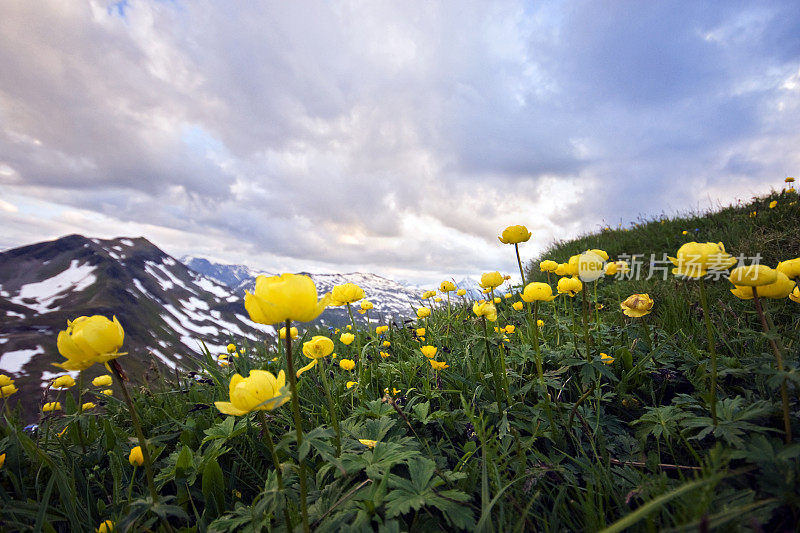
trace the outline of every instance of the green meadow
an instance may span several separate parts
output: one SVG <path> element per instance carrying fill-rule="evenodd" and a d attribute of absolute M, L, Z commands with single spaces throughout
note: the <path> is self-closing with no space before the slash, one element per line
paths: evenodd
<path fill-rule="evenodd" d="M 420 299 L 417 320 L 364 324 L 358 291 L 348 288 L 342 302 L 354 320 L 338 331 L 306 327 L 314 305 L 302 302 L 307 293 L 255 288 L 260 308 L 247 307 L 253 320 L 297 328 L 297 336 L 248 344 L 232 338 L 228 354 L 206 352 L 196 373 L 179 373 L 159 368 L 146 382 L 125 373 L 127 354 L 106 357 L 113 385 L 93 384 L 78 377 L 73 385 L 41 397 L 19 398 L 9 386 L 0 399 L 0 531 L 414 531 L 791 531 L 800 523 L 800 373 L 800 304 L 779 285 L 780 277 L 756 287 L 756 298 L 732 295 L 727 266 L 699 279 L 675 276 L 673 258 L 686 243 L 724 243 L 724 252 L 746 266 L 756 257 L 770 277 L 779 263 L 800 257 L 799 207 L 794 189 L 783 189 L 761 198 L 713 210 L 640 221 L 628 228 L 608 228 L 553 245 L 539 258 L 526 255 L 526 241 L 517 242 L 526 283 L 542 284 L 526 290 L 503 279 L 479 303 L 451 290 Z M 560 292 L 572 274 L 541 271 L 540 262 L 550 259 L 568 271 L 570 258 L 591 249 L 609 254 L 596 281 L 581 281 L 579 290 Z M 34 426 L 22 420 L 17 401 L 49 406 Z M 76 364 L 88 349 L 76 340 L 69 362 Z M 780 272 L 789 279 L 799 267 L 787 262 Z M 497 254 L 514 254 L 514 246 L 498 242 Z"/>

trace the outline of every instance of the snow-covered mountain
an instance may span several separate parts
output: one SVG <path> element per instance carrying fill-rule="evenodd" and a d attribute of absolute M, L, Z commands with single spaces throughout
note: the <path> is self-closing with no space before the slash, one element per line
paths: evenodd
<path fill-rule="evenodd" d="M 373 274 L 356 272 L 344 274 L 316 274 L 303 272 L 314 280 L 320 295 L 332 290 L 334 286 L 350 282 L 358 285 L 365 291 L 366 299 L 374 303 L 374 310 L 370 312 L 370 319 L 384 321 L 395 320 L 412 317 L 415 309 L 421 305 L 420 301 L 421 291 L 407 286 L 393 280 Z M 259 272 L 242 265 L 229 265 L 211 262 L 205 259 L 192 257 L 186 257 L 182 259 L 189 268 L 205 276 L 212 278 L 229 286 L 237 296 L 243 297 L 245 290 L 252 292 L 254 288 L 256 275 L 263 274 L 271 277 L 277 273 Z M 344 307 L 326 309 L 318 320 L 321 325 L 331 326 L 345 323 L 350 320 Z M 357 318 L 364 318 L 357 314 Z"/>
<path fill-rule="evenodd" d="M 225 285 L 191 270 L 143 238 L 91 239 L 78 235 L 71 235 L 59 239 L 0 252 L 0 373 L 9 374 L 18 379 L 16 384 L 38 388 L 42 382 L 51 378 L 59 370 L 50 364 L 62 360 L 56 349 L 57 332 L 65 328 L 67 320 L 83 315 L 101 314 L 110 317 L 115 314 L 125 330 L 123 365 L 134 378 L 157 362 L 164 368 L 196 369 L 196 358 L 201 351 L 201 340 L 213 352 L 220 353 L 231 340 L 257 342 L 274 333 L 274 329 L 250 321 L 241 298 Z M 91 372 L 103 372 L 98 365 Z"/>

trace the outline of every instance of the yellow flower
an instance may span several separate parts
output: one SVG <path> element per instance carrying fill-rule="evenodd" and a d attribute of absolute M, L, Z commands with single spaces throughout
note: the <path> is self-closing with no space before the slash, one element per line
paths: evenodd
<path fill-rule="evenodd" d="M 602 363 L 609 365 L 612 364 L 615 360 L 615 358 L 608 355 L 604 353 L 600 353 Z"/>
<path fill-rule="evenodd" d="M 331 301 L 330 295 L 326 294 L 322 299 L 318 300 L 316 286 L 310 277 L 303 275 L 287 274 L 278 276 L 268 277 L 262 275 L 257 277 L 255 289 L 253 295 L 246 291 L 245 300 L 245 307 L 254 322 L 270 325 L 290 320 L 305 322 L 311 321 L 318 317 Z"/>
<path fill-rule="evenodd" d="M 552 260 L 545 260 L 539 263 L 541 273 L 542 272 L 555 272 L 558 267 L 558 263 Z"/>
<path fill-rule="evenodd" d="M 503 300 L 499 297 L 495 297 L 493 300 L 494 303 L 497 304 L 501 302 Z"/>
<path fill-rule="evenodd" d="M 434 297 L 436 295 L 436 291 L 432 290 L 428 290 L 423 293 L 422 298 L 423 300 L 426 299 Z"/>
<path fill-rule="evenodd" d="M 344 370 L 349 371 L 353 370 L 355 368 L 356 364 L 353 360 L 349 359 L 342 359 L 339 363 L 340 368 Z"/>
<path fill-rule="evenodd" d="M 7 398 L 14 394 L 14 393 L 18 392 L 18 388 L 12 383 L 7 385 L 0 387 L 0 398 Z"/>
<path fill-rule="evenodd" d="M 229 386 L 229 394 L 230 402 L 214 402 L 217 409 L 224 414 L 239 416 L 255 411 L 266 410 L 273 410 L 290 400 L 291 394 L 285 386 L 285 374 L 282 369 L 277 377 L 268 371 L 260 370 L 252 370 L 246 378 L 237 373 L 232 376 Z"/>
<path fill-rule="evenodd" d="M 567 294 L 571 297 L 573 297 L 579 292 L 583 289 L 583 285 L 581 281 L 576 278 L 567 277 L 563 277 L 558 280 L 557 286 L 557 292 L 563 294 Z"/>
<path fill-rule="evenodd" d="M 800 277 L 800 258 L 795 258 L 785 261 L 779 262 L 776 268 L 777 271 L 781 272 L 791 279 L 795 278 Z"/>
<path fill-rule="evenodd" d="M 548 302 L 554 300 L 556 296 L 552 294 L 552 289 L 549 284 L 540 282 L 532 282 L 525 286 L 524 290 L 521 297 L 525 302 L 544 301 Z"/>
<path fill-rule="evenodd" d="M 511 324 L 505 326 L 504 331 L 508 334 L 513 334 L 515 331 L 515 325 Z"/>
<path fill-rule="evenodd" d="M 682 233 L 682 235 L 687 235 L 688 233 L 688 231 L 687 230 L 683 230 Z"/>
<path fill-rule="evenodd" d="M 441 362 L 430 359 L 429 362 L 430 363 L 432 368 L 437 371 L 449 368 L 449 365 L 446 364 L 446 362 Z"/>
<path fill-rule="evenodd" d="M 133 466 L 142 466 L 144 463 L 144 459 L 142 450 L 140 445 L 132 448 L 129 455 L 129 463 Z"/>
<path fill-rule="evenodd" d="M 770 202 L 768 207 L 770 208 L 768 209 L 772 209 L 776 207 L 778 203 L 777 200 L 774 200 Z"/>
<path fill-rule="evenodd" d="M 566 274 L 570 276 L 578 276 L 579 272 L 580 254 L 574 255 L 570 257 L 568 261 L 566 270 Z"/>
<path fill-rule="evenodd" d="M 396 395 L 401 392 L 401 390 L 393 387 L 391 393 L 388 388 L 385 388 L 384 391 L 385 394 L 389 394 Z"/>
<path fill-rule="evenodd" d="M 482 316 L 486 318 L 486 320 L 493 322 L 497 320 L 497 312 L 495 306 L 491 303 L 479 302 L 473 303 L 473 313 L 477 316 Z"/>
<path fill-rule="evenodd" d="M 587 251 L 590 252 L 600 257 L 603 261 L 607 261 L 609 260 L 609 256 L 607 252 L 601 249 L 592 249 Z"/>
<path fill-rule="evenodd" d="M 633 294 L 620 304 L 620 306 L 624 314 L 631 317 L 641 317 L 650 313 L 655 302 L 650 298 L 648 294 Z"/>
<path fill-rule="evenodd" d="M 44 412 L 49 412 L 61 410 L 61 406 L 60 402 L 48 402 L 43 405 L 42 410 Z"/>
<path fill-rule="evenodd" d="M 537 326 L 539 327 L 543 327 L 544 325 L 544 321 L 540 319 L 538 319 L 537 322 Z"/>
<path fill-rule="evenodd" d="M 86 402 L 82 404 L 82 410 L 84 411 L 92 409 L 96 407 L 96 404 L 92 402 Z"/>
<path fill-rule="evenodd" d="M 96 530 L 96 533 L 113 533 L 115 530 L 115 523 L 110 520 L 106 520 L 100 524 Z"/>
<path fill-rule="evenodd" d="M 444 300 L 440 297 L 436 297 L 435 299 L 434 297 L 434 302 L 439 303 L 443 301 Z"/>
<path fill-rule="evenodd" d="M 382 345 L 383 347 L 387 347 L 391 346 L 391 342 L 387 340 L 385 341 L 383 341 Z"/>
<path fill-rule="evenodd" d="M 431 358 L 435 357 L 436 354 L 438 350 L 435 346 L 426 345 L 421 347 L 420 348 L 420 349 L 422 353 L 425 357 L 430 359 Z"/>
<path fill-rule="evenodd" d="M 113 390 L 111 389 L 106 389 L 102 391 L 101 390 L 101 394 L 108 396 L 112 396 L 113 394 Z"/>
<path fill-rule="evenodd" d="M 353 387 L 354 386 L 358 385 L 358 382 L 356 381 L 347 381 L 346 384 L 346 388 L 349 389 Z"/>
<path fill-rule="evenodd" d="M 290 333 L 291 339 L 295 339 L 298 338 L 299 334 L 298 329 L 295 327 L 290 327 Z M 286 337 L 286 330 L 285 326 L 279 329 L 279 338 L 281 339 L 285 339 Z"/>
<path fill-rule="evenodd" d="M 673 274 L 677 276 L 692 278 L 699 278 L 705 276 L 709 270 L 725 270 L 736 264 L 736 259 L 727 254 L 723 243 L 707 243 L 687 242 L 679 248 L 675 257 L 669 257 L 670 261 L 677 267 L 672 270 Z"/>
<path fill-rule="evenodd" d="M 480 284 L 481 287 L 485 289 L 493 289 L 503 284 L 504 280 L 503 276 L 499 272 L 495 271 L 482 274 Z"/>
<path fill-rule="evenodd" d="M 231 343 L 227 345 L 227 349 L 226 347 L 228 353 L 233 353 L 236 351 L 236 347 L 235 344 Z"/>
<path fill-rule="evenodd" d="M 366 311 L 371 310 L 374 308 L 374 304 L 371 302 L 367 300 L 363 300 L 360 305 L 361 309 L 361 310 Z"/>
<path fill-rule="evenodd" d="M 582 281 L 587 282 L 595 281 L 603 276 L 605 271 L 605 261 L 601 255 L 599 255 L 593 251 L 588 251 L 578 256 L 578 275 Z M 606 253 L 601 250 L 600 251 L 607 257 Z"/>
<path fill-rule="evenodd" d="M 795 287 L 793 291 L 788 295 L 789 299 L 795 302 L 800 303 L 800 287 Z"/>
<path fill-rule="evenodd" d="M 385 333 L 388 332 L 389 327 L 388 325 L 384 325 L 382 326 L 378 326 L 375 331 L 377 336 Z"/>
<path fill-rule="evenodd" d="M 449 281 L 443 281 L 440 285 L 440 292 L 444 293 L 451 292 L 456 290 L 456 286 L 453 282 Z"/>
<path fill-rule="evenodd" d="M 785 178 L 785 180 L 786 183 L 791 183 L 795 181 L 796 180 L 792 177 L 789 177 Z"/>
<path fill-rule="evenodd" d="M 749 217 L 751 218 L 755 218 L 757 215 L 757 211 L 753 211 L 749 213 Z"/>
<path fill-rule="evenodd" d="M 342 306 L 365 298 L 365 293 L 359 286 L 353 283 L 344 283 L 346 284 L 334 286 L 331 295 L 333 301 L 331 305 L 338 306 Z"/>
<path fill-rule="evenodd" d="M 795 287 L 795 282 L 791 280 L 782 272 L 776 270 L 777 276 L 776 280 L 770 284 L 757 287 L 758 296 L 771 299 L 780 299 L 785 298 L 790 295 Z M 748 286 L 736 285 L 734 289 L 730 289 L 732 293 L 739 298 L 748 300 L 753 298 L 753 289 Z"/>
<path fill-rule="evenodd" d="M 426 333 L 426 328 L 417 328 L 415 332 L 418 337 L 424 337 Z"/>
<path fill-rule="evenodd" d="M 524 304 L 523 303 L 518 301 L 512 304 L 512 308 L 518 311 L 522 310 L 524 306 Z"/>
<path fill-rule="evenodd" d="M 385 359 L 389 357 L 390 357 L 390 353 L 382 351 L 379 352 L 379 353 L 382 358 Z"/>
<path fill-rule="evenodd" d="M 54 379 L 52 383 L 51 387 L 55 389 L 65 390 L 75 386 L 75 382 L 71 375 L 63 375 Z"/>
<path fill-rule="evenodd" d="M 8 376 L 4 374 L 0 374 L 0 387 L 2 387 L 13 384 L 14 380 Z"/>
<path fill-rule="evenodd" d="M 333 352 L 334 344 L 332 340 L 325 336 L 314 336 L 311 340 L 304 343 L 303 346 L 303 354 L 307 357 L 313 359 L 319 359 L 328 356 Z"/>
<path fill-rule="evenodd" d="M 554 271 L 554 273 L 558 276 L 564 276 L 568 275 L 569 265 L 566 263 L 560 263 Z"/>
<path fill-rule="evenodd" d="M 524 225 L 514 225 L 506 228 L 498 238 L 503 244 L 516 244 L 528 241 L 532 234 Z"/>
<path fill-rule="evenodd" d="M 616 275 L 619 269 L 619 266 L 614 262 L 610 262 L 606 264 L 605 271 L 605 275 L 608 276 L 612 276 Z"/>
<path fill-rule="evenodd" d="M 5 461 L 6 455 L 5 453 L 1 454 L 0 455 L 0 470 L 3 466 Z"/>
<path fill-rule="evenodd" d="M 420 307 L 417 311 L 416 313 L 418 318 L 422 319 L 423 318 L 429 317 L 431 314 L 431 309 L 426 307 Z"/>
<path fill-rule="evenodd" d="M 773 283 L 777 280 L 778 271 L 764 265 L 756 265 L 742 266 L 735 268 L 730 272 L 729 281 L 737 286 L 761 286 Z"/>
<path fill-rule="evenodd" d="M 351 333 L 342 333 L 340 337 L 340 341 L 344 344 L 346 345 L 350 345 L 355 339 L 355 335 Z"/>
<path fill-rule="evenodd" d="M 368 439 L 359 439 L 359 442 L 364 445 L 370 448 L 374 448 L 377 443 L 377 441 Z"/>
<path fill-rule="evenodd" d="M 103 387 L 111 386 L 112 382 L 112 376 L 107 374 L 96 377 L 96 378 L 92 380 L 92 386 Z"/>
<path fill-rule="evenodd" d="M 352 325 L 347 325 L 346 328 L 348 330 L 352 330 Z"/>
<path fill-rule="evenodd" d="M 458 289 L 456 293 L 458 296 L 462 296 L 466 295 L 466 289 Z"/>
<path fill-rule="evenodd" d="M 54 364 L 64 369 L 76 371 L 84 370 L 95 363 L 105 363 L 121 355 L 118 351 L 122 345 L 125 331 L 114 316 L 112 321 L 101 315 L 95 315 L 90 317 L 84 316 L 79 317 L 72 321 L 68 321 L 66 330 L 60 332 L 57 339 L 57 346 L 59 353 L 67 359 L 65 362 Z"/>

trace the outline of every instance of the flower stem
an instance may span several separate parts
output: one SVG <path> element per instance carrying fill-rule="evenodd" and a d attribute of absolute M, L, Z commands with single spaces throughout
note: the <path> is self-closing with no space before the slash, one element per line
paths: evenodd
<path fill-rule="evenodd" d="M 554 441 L 556 432 L 550 404 L 550 397 L 543 375 L 543 367 L 541 350 L 539 342 L 538 309 L 539 302 L 535 300 L 533 308 L 533 321 L 534 343 L 536 358 L 536 367 L 541 389 L 541 393 L 544 397 L 546 414 L 549 420 L 551 437 Z M 527 306 L 528 314 L 530 320 L 530 306 Z"/>
<path fill-rule="evenodd" d="M 485 346 L 486 352 L 486 356 L 492 366 L 492 371 L 495 388 L 497 407 L 499 416 L 502 416 L 501 390 L 500 377 L 497 368 L 497 364 L 492 359 L 489 340 L 488 337 L 488 330 L 485 316 L 481 317 L 484 333 Z"/>
<path fill-rule="evenodd" d="M 292 411 L 296 432 L 298 451 L 301 446 L 303 441 L 303 433 L 299 405 L 299 400 L 297 392 L 297 383 L 292 354 L 290 329 L 291 325 L 291 320 L 287 319 L 285 324 L 287 335 L 285 336 L 286 344 L 286 355 L 289 378 L 292 397 Z M 300 496 L 303 526 L 304 533 L 310 532 L 308 517 L 307 500 L 306 471 L 304 459 L 298 456 L 299 470 Z"/>
<path fill-rule="evenodd" d="M 365 393 L 363 379 L 363 374 L 365 363 L 362 358 L 360 339 L 350 303 L 347 303 L 346 305 L 351 322 L 356 345 L 356 361 L 358 365 L 358 378 L 359 388 L 358 392 L 360 397 L 363 399 Z"/>
<path fill-rule="evenodd" d="M 782 404 L 785 439 L 785 444 L 791 444 L 792 440 L 792 433 L 789 415 L 789 404 L 786 377 L 781 382 L 781 400 Z M 768 334 L 775 331 L 775 327 L 767 310 L 763 308 L 759 297 L 757 293 L 757 287 L 753 287 L 753 293 L 755 306 L 759 316 L 764 332 Z M 769 342 L 776 357 L 777 367 L 779 372 L 784 372 L 784 357 L 785 351 L 782 343 L 779 338 L 769 336 Z"/>
<path fill-rule="evenodd" d="M 711 371 L 710 400 L 710 405 L 713 423 L 714 427 L 718 424 L 716 404 L 717 368 L 717 357 L 713 335 L 713 331 L 708 308 L 707 293 L 704 278 L 700 277 L 700 292 L 708 343 L 708 349 L 710 353 L 712 366 Z"/>
<path fill-rule="evenodd" d="M 518 247 L 518 243 L 514 244 L 518 264 L 521 277 L 522 287 L 520 291 L 524 290 L 526 283 L 526 282 L 521 261 Z"/>
<path fill-rule="evenodd" d="M 334 403 L 330 390 L 330 386 L 327 375 L 327 370 L 323 368 L 326 364 L 324 358 L 318 361 L 317 367 L 322 381 L 325 394 L 328 403 L 332 424 L 333 425 L 337 436 L 336 441 L 337 457 L 341 455 L 341 433 L 336 405 Z"/>
<path fill-rule="evenodd" d="M 258 410 L 258 416 L 264 432 L 265 442 L 270 452 L 276 472 L 276 476 L 279 490 L 283 495 L 284 489 L 281 466 L 276 451 L 274 443 L 265 414 L 263 410 Z M 284 503 L 283 507 L 284 521 L 285 519 L 287 529 L 291 529 L 291 523 L 286 504 Z"/>
<path fill-rule="evenodd" d="M 108 363 L 117 381 L 125 401 L 130 413 L 132 423 L 139 442 L 143 457 L 148 487 L 154 504 L 159 502 L 158 494 L 155 487 L 150 454 L 148 445 L 144 435 L 139 417 L 128 391 L 125 382 L 127 378 L 123 378 L 119 361 L 113 360 Z"/>
<path fill-rule="evenodd" d="M 586 355 L 587 360 L 591 362 L 590 341 L 588 326 L 588 303 L 587 299 L 586 288 L 584 287 L 582 291 L 582 309 L 584 332 L 584 336 Z"/>

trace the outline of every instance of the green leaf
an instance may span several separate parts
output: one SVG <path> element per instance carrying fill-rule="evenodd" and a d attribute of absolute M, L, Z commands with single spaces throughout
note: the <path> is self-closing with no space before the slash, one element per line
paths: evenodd
<path fill-rule="evenodd" d="M 205 514 L 212 518 L 219 516 L 225 511 L 225 484 L 222 470 L 219 465 L 216 459 L 211 459 L 206 464 L 203 470 L 202 479 L 202 490 L 206 503 L 206 509 Z"/>

